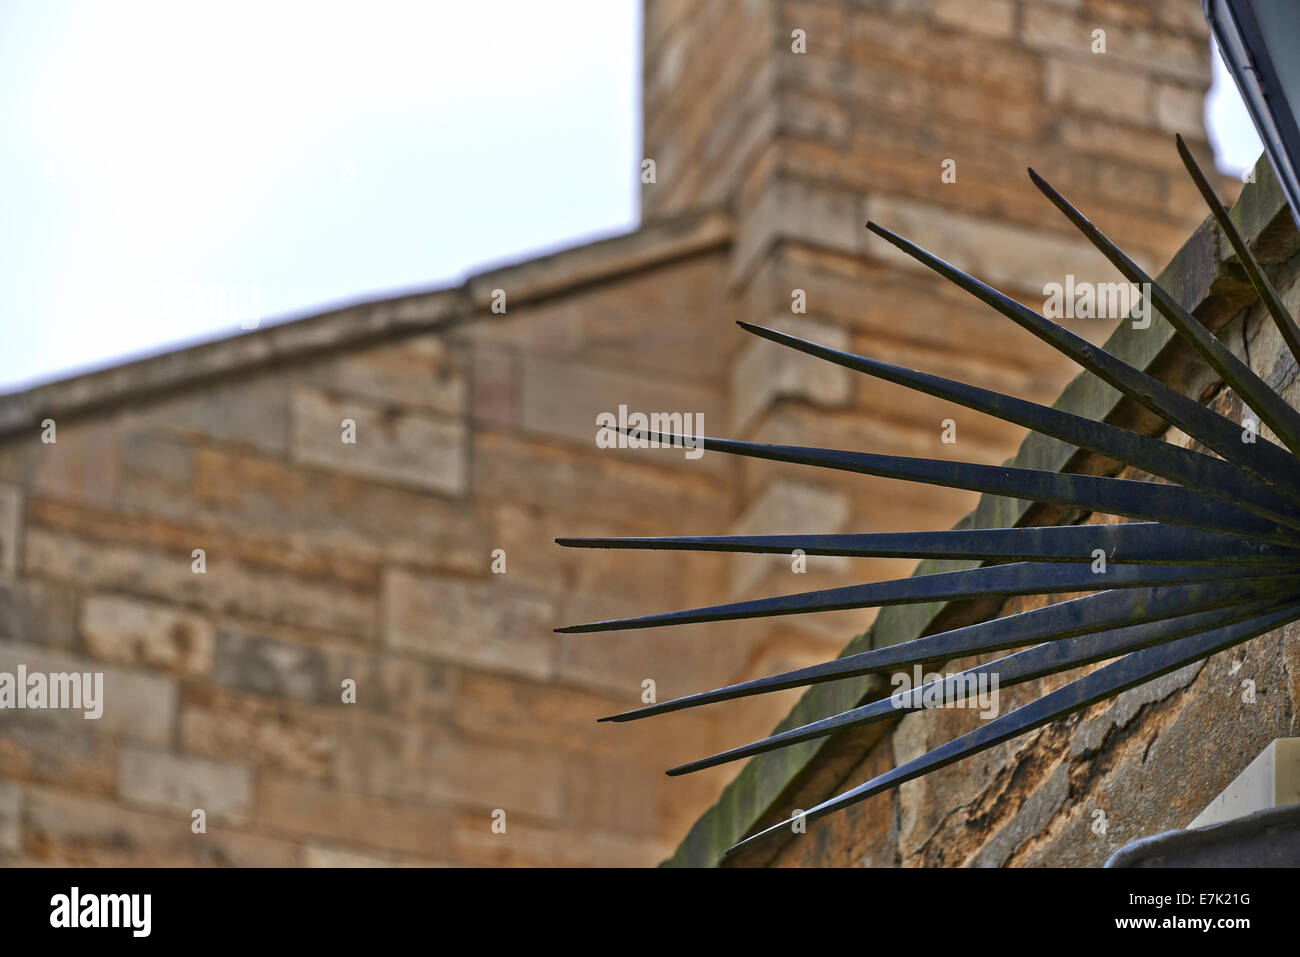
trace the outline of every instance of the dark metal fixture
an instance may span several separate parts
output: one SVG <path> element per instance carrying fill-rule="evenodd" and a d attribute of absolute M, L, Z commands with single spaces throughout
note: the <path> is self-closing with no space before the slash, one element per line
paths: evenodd
<path fill-rule="evenodd" d="M 1276 444 L 1168 386 L 875 223 L 867 228 L 1046 342 L 1219 457 L 1064 411 L 816 344 L 742 321 L 744 330 L 783 346 L 1015 423 L 1165 480 L 1161 482 L 697 437 L 702 447 L 732 454 L 973 490 L 1135 519 L 1127 524 L 955 530 L 922 533 L 559 539 L 571 547 L 766 553 L 965 559 L 999 563 L 963 570 L 560 628 L 563 633 L 587 633 L 975 597 L 1096 592 L 1079 598 L 803 668 L 651 705 L 600 720 L 621 722 L 767 692 L 1009 649 L 1024 649 L 963 672 L 962 678 L 994 675 L 1005 686 L 1112 659 L 1111 663 L 809 810 L 802 817 L 819 818 L 1300 618 L 1300 414 L 1031 169 L 1033 183 L 1131 283 L 1140 284 L 1157 310 L 1282 443 Z M 670 770 L 669 774 L 688 773 L 917 709 L 932 684 L 900 702 L 896 695 Z M 1180 137 L 1183 161 L 1291 351 L 1300 358 L 1300 332 Z M 731 854 L 790 826 L 788 821 L 756 833 L 731 848 Z M 1093 568 L 1095 549 L 1104 549 L 1109 565 L 1100 577 Z M 647 431 L 642 437 L 679 443 L 682 437 Z"/>

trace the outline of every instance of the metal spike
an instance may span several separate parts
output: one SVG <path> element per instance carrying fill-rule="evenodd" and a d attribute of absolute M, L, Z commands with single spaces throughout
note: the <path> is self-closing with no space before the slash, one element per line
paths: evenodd
<path fill-rule="evenodd" d="M 1288 452 L 1261 436 L 1248 450 L 1242 446 L 1241 426 L 1035 312 L 884 227 L 868 221 L 867 228 L 1006 316 L 1127 396 L 1234 463 L 1260 477 L 1282 495 L 1293 501 L 1300 501 L 1300 493 L 1295 486 L 1295 460 Z"/>
<path fill-rule="evenodd" d="M 1151 585 L 1277 577 L 1275 569 L 1232 566 L 1162 565 L 1109 565 L 1104 574 L 1093 573 L 1091 567 L 1074 564 L 1022 562 L 840 587 L 631 618 L 607 620 L 555 629 L 560 633 L 592 633 L 686 624 L 844 610 L 975 597 L 1057 594 L 1109 588 L 1139 588 Z"/>
<path fill-rule="evenodd" d="M 798 687 L 986 653 L 1174 617 L 1186 613 L 1210 610 L 1300 589 L 1300 570 L 1293 575 L 1272 577 L 1248 582 L 1229 581 L 1106 591 L 1001 618 L 997 618 L 793 670 L 645 706 L 598 720 L 625 722 L 709 704 Z"/>
<path fill-rule="evenodd" d="M 1112 663 L 809 811 L 805 818 L 816 818 L 1084 708 L 1138 684 L 1300 618 L 1300 484 L 1293 455 L 1264 438 L 1244 444 L 1240 426 L 886 229 L 868 222 L 872 231 L 1031 332 L 1099 378 L 1223 456 L 1225 461 L 1082 416 L 819 345 L 745 322 L 742 328 L 779 344 L 1024 426 L 1178 484 L 695 437 L 690 445 L 738 455 L 964 489 L 1141 519 L 1124 525 L 955 530 L 932 533 L 557 539 L 566 546 L 680 550 L 963 559 L 1002 564 L 556 629 L 562 632 L 595 632 L 954 599 L 1093 592 L 1072 600 L 613 715 L 603 720 L 626 721 L 766 692 L 1018 648 L 1022 649 L 962 673 L 968 678 L 996 675 L 1009 686 L 1118 656 Z M 1131 282 L 1149 284 L 1151 302 L 1293 452 L 1300 450 L 1300 415 L 1031 169 L 1034 182 Z M 905 701 L 882 699 L 671 770 L 684 773 L 802 741 L 924 704 L 915 694 Z M 1293 352 L 1300 356 L 1300 332 L 1179 137 L 1182 159 Z M 683 437 L 642 430 L 624 430 L 660 442 L 686 444 Z M 766 829 L 736 845 L 733 852 L 779 832 L 785 824 Z M 1089 563 L 1098 547 L 1106 553 L 1106 570 L 1095 575 Z"/>
<path fill-rule="evenodd" d="M 666 771 L 671 776 L 682 775 L 828 735 L 844 729 L 888 719 L 910 711 L 921 710 L 928 694 L 944 691 L 946 703 L 955 704 L 967 696 L 948 697 L 948 690 L 959 693 L 983 676 L 996 676 L 999 689 L 1074 669 L 1148 647 L 1251 619 L 1296 602 L 1294 588 L 1288 598 L 1241 603 L 1229 607 L 1048 642 L 901 693 L 897 693 L 822 720 L 809 723 Z"/>
<path fill-rule="evenodd" d="M 1241 507 L 1293 529 L 1300 528 L 1300 514 L 1296 507 L 1266 485 L 1229 462 L 1147 436 L 1050 407 L 820 345 L 781 332 L 745 322 L 736 323 L 746 331 L 779 344 L 857 371 L 965 406 L 1111 458 Z"/>
<path fill-rule="evenodd" d="M 1175 329 L 1206 361 L 1293 453 L 1300 454 L 1300 415 L 1166 291 L 1130 259 L 1075 207 L 1031 168 L 1028 173 L 1034 183 L 1080 231 L 1118 270 L 1130 282 L 1147 288 L 1153 304 Z"/>
<path fill-rule="evenodd" d="M 582 548 L 772 554 L 789 554 L 798 550 L 810 556 L 958 559 L 988 561 L 1039 561 L 1092 562 L 1095 549 L 1104 549 L 1108 562 L 1120 564 L 1216 564 L 1265 565 L 1282 568 L 1300 564 L 1300 549 L 1214 532 L 1153 522 L 1133 522 L 1111 525 L 1028 526 L 1005 529 L 957 529 L 929 532 L 594 538 L 557 538 L 556 543 L 564 547 Z"/>
<path fill-rule="evenodd" d="M 1219 226 L 1227 238 L 1252 285 L 1274 320 L 1293 357 L 1300 361 L 1300 331 L 1275 288 L 1261 268 L 1180 134 L 1176 134 L 1177 148 L 1185 166 Z"/>
<path fill-rule="evenodd" d="M 803 813 L 801 818 L 812 821 L 917 777 L 1014 738 L 1191 663 L 1300 619 L 1300 607 L 1294 605 L 1253 619 L 1131 653 L 1075 681 L 912 760 L 905 763 Z M 770 827 L 739 842 L 726 852 L 727 858 L 772 837 L 790 825 L 788 821 Z"/>
<path fill-rule="evenodd" d="M 756 443 L 696 436 L 689 439 L 696 447 L 726 453 L 976 491 L 1130 517 L 1231 533 L 1292 546 L 1300 540 L 1296 532 L 1239 508 L 1212 500 L 1197 492 L 1182 487 L 1137 480 L 1041 470 L 814 448 Z M 688 437 L 655 431 L 630 429 L 625 431 L 661 443 L 683 445 Z"/>

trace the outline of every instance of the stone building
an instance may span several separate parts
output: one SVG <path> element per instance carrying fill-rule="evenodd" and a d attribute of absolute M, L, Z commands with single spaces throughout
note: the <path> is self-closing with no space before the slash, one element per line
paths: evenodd
<path fill-rule="evenodd" d="M 596 725 L 594 718 L 640 704 L 648 680 L 660 699 L 832 657 L 871 624 L 871 614 L 844 613 L 594 637 L 553 635 L 555 625 L 908 574 L 909 563 L 811 559 L 797 578 L 788 559 L 560 550 L 555 536 L 948 528 L 977 503 L 974 495 L 675 450 L 598 449 L 596 416 L 615 410 L 697 413 L 710 435 L 998 463 L 1016 452 L 1021 431 L 821 364 L 744 335 L 732 321 L 752 320 L 887 360 L 1050 403 L 1075 372 L 1063 359 L 867 236 L 871 217 L 1040 309 L 1046 282 L 1117 278 L 1024 179 L 1032 162 L 1152 272 L 1181 247 L 1203 215 L 1171 144 L 1178 130 L 1208 159 L 1201 114 L 1211 55 L 1198 5 L 1177 0 L 742 0 L 647 0 L 644 29 L 644 155 L 654 163 L 637 232 L 472 277 L 463 286 L 368 303 L 0 397 L 0 671 L 104 672 L 103 718 L 50 710 L 0 711 L 0 862 L 83 864 L 653 864 L 679 849 L 675 861 L 711 863 L 717 836 L 779 812 L 794 786 L 821 788 L 919 745 L 929 727 L 905 721 L 884 742 L 755 763 L 724 793 L 734 768 L 669 780 L 663 768 L 766 733 L 800 698 L 792 693 L 626 726 Z M 977 844 L 946 812 L 971 800 L 997 799 L 954 771 L 895 812 L 867 804 L 782 860 L 1017 863 L 1034 856 L 1009 836 Z M 1050 830 L 1061 817 L 1059 756 L 1070 732 L 1048 731 L 1006 793 L 1046 795 L 1014 819 Z M 1115 317 L 1069 323 L 1097 343 L 1112 333 Z M 1197 259 L 1181 292 L 1208 296 Z"/>

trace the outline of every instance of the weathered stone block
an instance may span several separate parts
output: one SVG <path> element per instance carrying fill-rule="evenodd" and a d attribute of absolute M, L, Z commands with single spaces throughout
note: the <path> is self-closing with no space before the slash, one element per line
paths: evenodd
<path fill-rule="evenodd" d="M 34 863 L 65 866 L 194 866 L 287 867 L 298 864 L 298 846 L 287 841 L 213 827 L 211 820 L 206 834 L 193 834 L 189 817 L 179 818 L 131 809 L 120 805 L 40 788 L 25 789 L 25 817 L 27 824 L 24 851 Z"/>
<path fill-rule="evenodd" d="M 199 685 L 185 687 L 180 706 L 179 739 L 181 748 L 187 753 L 225 763 L 250 762 L 258 768 L 270 768 L 308 779 L 325 780 L 331 777 L 337 745 L 336 714 L 290 702 L 231 692 Z"/>
<path fill-rule="evenodd" d="M 343 790 L 420 803 L 499 808 L 535 819 L 562 819 L 566 786 L 563 757 L 548 749 L 501 745 L 481 740 L 470 741 L 448 734 L 443 727 L 399 722 L 357 721 L 341 723 L 339 752 L 336 767 L 337 783 Z"/>
<path fill-rule="evenodd" d="M 27 713 L 34 719 L 46 720 L 55 725 L 73 728 L 84 734 L 89 728 L 100 735 L 120 735 L 142 743 L 161 745 L 169 743 L 175 722 L 177 689 L 175 679 L 124 669 L 108 667 L 97 661 L 30 645 L 7 642 L 0 644 L 0 670 L 16 674 L 19 664 L 25 665 L 29 673 L 102 673 L 102 717 L 86 720 L 83 710 L 45 710 Z"/>
<path fill-rule="evenodd" d="M 578 866 L 613 867 L 638 867 L 662 859 L 671 848 L 671 841 L 631 837 L 619 834 L 586 831 L 580 846 L 566 829 L 547 827 L 507 818 L 506 833 L 494 833 L 491 829 L 492 820 L 487 814 L 471 815 L 459 816 L 455 826 L 454 844 L 456 863 L 477 866 L 551 867 Z"/>
<path fill-rule="evenodd" d="M 351 793 L 279 775 L 267 774 L 260 777 L 258 789 L 258 823 L 293 835 L 331 838 L 346 846 L 364 852 L 381 849 L 410 853 L 445 860 L 452 846 L 454 817 L 448 810 Z"/>
<path fill-rule="evenodd" d="M 252 777 L 248 768 L 194 757 L 185 757 L 128 746 L 121 755 L 119 793 L 123 800 L 160 810 L 174 812 L 189 817 L 196 808 L 204 810 L 209 820 L 244 824 L 251 817 Z"/>
<path fill-rule="evenodd" d="M 0 639 L 67 649 L 75 645 L 77 634 L 77 600 L 75 592 L 71 588 L 29 581 L 7 581 L 0 579 Z"/>
<path fill-rule="evenodd" d="M 362 400 L 335 398 L 313 389 L 297 388 L 293 395 L 293 456 L 298 462 L 456 496 L 465 492 L 467 480 L 466 431 L 459 419 L 436 418 Z M 344 442 L 344 420 L 355 422 L 355 443 Z"/>
<path fill-rule="evenodd" d="M 319 648 L 285 642 L 232 629 L 224 629 L 216 635 L 213 674 L 213 682 L 244 691 L 274 697 L 280 697 L 316 703 L 338 700 L 329 683 L 329 669 L 325 654 Z"/>
<path fill-rule="evenodd" d="M 385 857 L 316 844 L 306 844 L 302 850 L 302 865 L 306 867 L 327 868 L 385 868 L 393 866 L 393 861 Z"/>
<path fill-rule="evenodd" d="M 1006 38 L 1011 36 L 1014 30 L 1016 6 L 1011 0 L 933 0 L 931 7 L 931 16 L 941 24 L 964 31 L 991 37 Z"/>
<path fill-rule="evenodd" d="M 0 775 L 20 781 L 47 784 L 65 789 L 108 796 L 114 795 L 117 780 L 119 746 L 116 738 L 110 733 L 102 733 L 93 721 L 51 719 L 49 712 L 4 711 L 0 720 Z"/>
<path fill-rule="evenodd" d="M 1148 117 L 1152 108 L 1154 93 L 1152 81 L 1141 72 L 1120 70 L 1108 65 L 1098 65 L 1051 58 L 1045 62 L 1045 96 L 1048 102 L 1057 106 L 1085 113 L 1092 113 L 1123 121 Z"/>
<path fill-rule="evenodd" d="M 750 505 L 731 529 L 731 534 L 748 535 L 795 533 L 830 533 L 842 531 L 851 514 L 850 501 L 841 493 L 815 484 L 779 479 L 770 483 Z M 732 557 L 732 595 L 737 596 L 748 593 L 765 574 L 775 570 L 790 574 L 790 592 L 808 590 L 804 585 L 806 578 L 795 576 L 792 571 L 793 556 L 784 554 L 771 556 L 737 555 Z M 805 567 L 811 571 L 844 572 L 850 567 L 850 559 L 842 557 L 804 556 Z"/>
<path fill-rule="evenodd" d="M 522 359 L 521 394 L 521 427 L 538 434 L 572 440 L 595 450 L 599 415 L 606 412 L 617 418 L 620 405 L 626 405 L 628 412 L 680 414 L 683 429 L 689 421 L 692 434 L 708 434 L 709 423 L 722 424 L 722 404 L 716 391 L 661 376 L 635 375 L 625 370 L 603 368 L 580 362 L 567 362 L 529 356 Z M 668 461 L 679 465 L 688 450 L 618 450 L 606 448 L 600 451 L 607 455 L 638 456 L 645 461 L 661 465 Z M 696 458 L 693 450 L 687 464 L 693 467 L 713 465 L 718 457 L 705 452 Z"/>
<path fill-rule="evenodd" d="M 21 849 L 22 807 L 22 793 L 18 785 L 12 782 L 0 780 L 0 858 L 18 854 Z"/>
<path fill-rule="evenodd" d="M 82 634 L 87 652 L 99 658 L 126 664 L 145 665 L 179 675 L 200 676 L 210 672 L 213 660 L 214 629 L 210 622 L 201 616 L 165 605 L 142 602 L 110 595 L 95 595 L 84 601 L 82 612 Z"/>
<path fill-rule="evenodd" d="M 824 407 L 844 406 L 852 398 L 851 371 L 769 341 L 750 337 L 737 358 L 731 373 L 732 431 L 737 434 L 744 433 L 770 402 L 779 398 L 802 399 Z M 799 317 L 781 316 L 763 323 L 771 328 L 833 348 L 844 350 L 849 348 L 848 335 L 844 330 L 831 324 Z"/>
<path fill-rule="evenodd" d="M 374 635 L 376 608 L 375 596 L 363 589 L 344 587 L 336 582 L 318 582 L 296 575 L 238 564 L 218 551 L 207 551 L 205 574 L 193 573 L 191 550 L 169 552 L 87 541 L 74 536 L 32 527 L 27 534 L 26 565 L 28 573 L 94 588 L 123 591 L 217 613 L 285 623 L 368 638 Z M 202 534 L 194 535 L 195 548 L 205 545 Z"/>
<path fill-rule="evenodd" d="M 5 483 L 0 485 L 0 577 L 14 576 L 20 563 L 23 498 L 21 490 L 18 486 Z"/>
<path fill-rule="evenodd" d="M 202 449 L 196 459 L 195 503 L 186 506 L 190 513 L 196 508 L 238 528 L 289 537 L 296 542 L 342 550 L 362 561 L 384 561 L 463 572 L 480 570 L 489 545 L 489 527 L 472 508 L 415 490 L 401 489 L 351 475 L 306 470 L 273 460 L 227 453 L 223 450 Z"/>
<path fill-rule="evenodd" d="M 510 586 L 508 576 L 493 576 L 479 581 L 421 576 L 400 568 L 386 571 L 383 586 L 384 641 L 388 647 L 450 661 L 547 679 L 554 670 L 554 637 L 551 633 L 559 616 L 551 599 Z"/>
<path fill-rule="evenodd" d="M 470 399 L 471 414 L 476 422 L 496 428 L 509 429 L 516 425 L 518 384 L 515 357 L 507 352 L 494 350 L 481 346 L 476 346 L 472 349 Z"/>
<path fill-rule="evenodd" d="M 1083 238 L 1072 238 L 952 213 L 947 210 L 887 196 L 871 196 L 866 205 L 866 219 L 873 220 L 899 234 L 912 239 L 937 256 L 1012 294 L 1018 289 L 1041 299 L 1046 282 L 1064 283 L 1067 274 L 1074 274 L 1076 283 L 1083 281 L 1115 282 L 1114 271 L 1097 250 Z M 885 241 L 865 232 L 864 248 L 881 259 L 905 269 L 927 271 L 925 267 Z M 1150 266 L 1141 255 L 1132 257 L 1141 265 Z"/>
<path fill-rule="evenodd" d="M 426 410 L 451 416 L 460 416 L 466 409 L 467 387 L 464 357 L 441 336 L 428 334 L 322 360 L 303 370 L 301 378 L 333 393 L 354 396 L 385 405 Z"/>
<path fill-rule="evenodd" d="M 138 423 L 158 432 L 179 434 L 284 455 L 290 448 L 290 380 L 286 377 L 264 375 L 234 380 L 183 393 L 147 404 L 133 415 L 133 425 Z M 63 445 L 63 429 L 58 444 Z"/>

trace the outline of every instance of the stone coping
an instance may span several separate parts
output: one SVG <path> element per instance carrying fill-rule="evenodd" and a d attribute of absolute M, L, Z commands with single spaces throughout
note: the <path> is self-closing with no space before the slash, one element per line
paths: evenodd
<path fill-rule="evenodd" d="M 506 288 L 511 306 L 535 302 L 727 246 L 732 240 L 733 224 L 730 215 L 719 209 L 702 209 L 644 224 L 636 231 L 475 274 L 460 285 L 365 302 L 46 383 L 0 396 L 0 438 L 37 429 L 43 419 L 102 412 L 139 399 L 205 385 L 213 381 L 315 356 L 448 327 L 474 319 L 491 319 L 489 306 L 493 288 Z"/>
<path fill-rule="evenodd" d="M 827 775 L 844 774 L 878 737 L 853 737 L 851 731 L 760 754 L 749 760 L 713 805 L 697 820 L 665 866 L 717 866 L 728 846 L 781 817 L 790 797 L 808 784 L 820 764 L 828 767 Z M 1257 298 L 1216 224 L 1208 215 L 1159 275 L 1157 281 L 1212 329 L 1231 319 Z M 1300 238 L 1268 161 L 1261 158 L 1230 214 L 1260 260 L 1266 264 L 1284 262 L 1300 249 Z M 902 642 L 993 616 L 1001 603 L 944 602 L 883 607 L 869 630 L 851 639 L 841 656 Z M 1182 388 L 1178 373 L 1193 364 L 1184 361 L 1192 355 L 1162 316 L 1153 315 L 1151 325 L 1142 331 L 1122 322 L 1104 346 L 1107 351 Z M 1089 373 L 1083 371 L 1063 389 L 1054 407 L 1152 434 L 1161 434 L 1168 425 Z M 878 696 L 878 678 L 864 677 L 811 686 L 775 731 L 795 727 L 857 706 Z M 1115 463 L 1086 454 L 1061 441 L 1031 431 L 1008 466 L 1104 474 L 1115 471 Z M 1006 527 L 1060 520 L 1037 503 L 984 494 L 975 508 L 954 527 Z M 974 562 L 924 560 L 913 571 L 914 576 L 975 566 Z M 808 807 L 816 797 L 803 790 L 799 806 Z M 818 784 L 833 788 L 840 778 L 825 777 Z M 746 856 L 741 863 L 762 863 L 762 858 Z M 1010 322 L 990 311 L 990 322 Z M 1096 216 L 1104 230 L 1104 210 Z M 924 245 L 927 237 L 912 237 Z"/>

